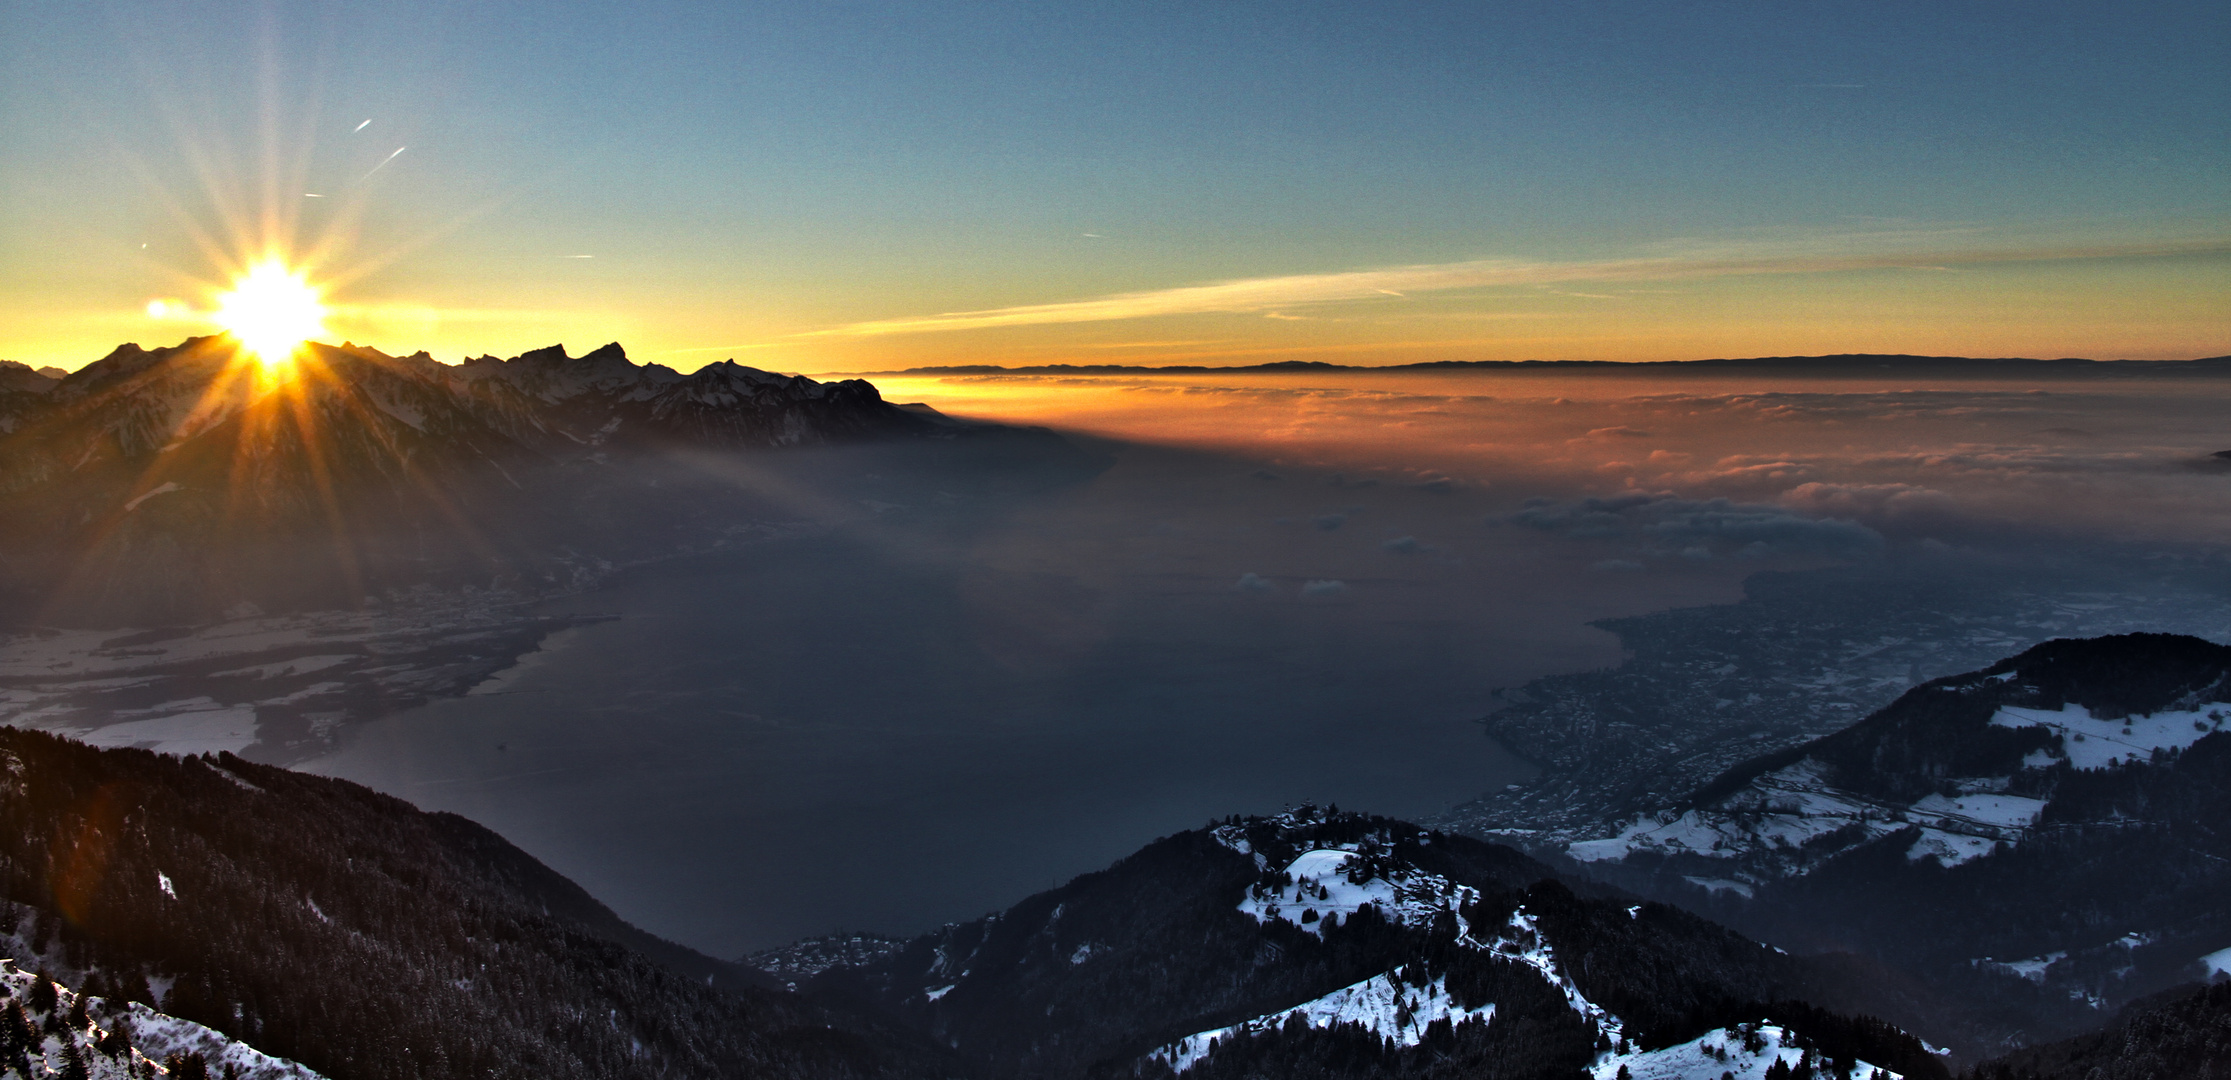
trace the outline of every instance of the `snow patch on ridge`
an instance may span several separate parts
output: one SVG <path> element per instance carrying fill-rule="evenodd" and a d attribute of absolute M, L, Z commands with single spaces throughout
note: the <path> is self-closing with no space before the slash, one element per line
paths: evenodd
<path fill-rule="evenodd" d="M 1456 912 L 1479 896 L 1476 890 L 1452 883 L 1445 878 L 1407 866 L 1381 874 L 1355 851 L 1340 849 L 1318 849 L 1303 853 L 1285 867 L 1285 876 L 1292 883 L 1269 888 L 1258 883 L 1241 901 L 1238 909 L 1260 923 L 1279 919 L 1321 938 L 1327 917 L 1345 919 L 1368 905 L 1395 925 L 1430 926 L 1442 912 Z"/>
<path fill-rule="evenodd" d="M 1467 1009 L 1450 997 L 1444 976 L 1414 987 L 1389 972 L 1367 979 L 1297 1006 L 1231 1026 L 1200 1032 L 1153 1051 L 1148 1057 L 1181 1074 L 1208 1056 L 1220 1043 L 1279 1030 L 1295 1017 L 1312 1029 L 1326 1029 L 1345 1024 L 1357 1024 L 1381 1038 L 1408 1048 L 1420 1044 L 1427 1026 L 1445 1019 L 1456 1025 L 1490 1021 L 1496 1009 L 1492 1003 Z"/>
<path fill-rule="evenodd" d="M 1734 858 L 1767 849 L 1794 849 L 1829 833 L 1857 824 L 1873 839 L 1904 826 L 1891 820 L 1892 810 L 1835 788 L 1826 781 L 1824 764 L 1809 758 L 1756 779 L 1750 786 L 1711 810 L 1691 810 L 1671 818 L 1644 815 L 1610 838 L 1568 844 L 1567 854 L 1580 862 L 1616 861 L 1639 851 L 1695 854 L 1713 858 Z"/>
<path fill-rule="evenodd" d="M 1975 966 L 2014 975 L 2035 982 L 2043 982 L 2049 968 L 2069 954 L 2063 950 L 2026 960 L 2010 961 L 1996 961 L 1988 957 L 1974 962 Z"/>
<path fill-rule="evenodd" d="M 1762 1022 L 1716 1029 L 1686 1043 L 1655 1050 L 1606 1055 L 1590 1067 L 1591 1080 L 1614 1080 L 1624 1069 L 1633 1080 L 1720 1080 L 1731 1075 L 1736 1080 L 1761 1080 L 1777 1062 L 1793 1069 L 1808 1056 L 1799 1044 L 1796 1033 L 1778 1025 Z M 1856 1080 L 1902 1080 L 1902 1075 L 1864 1061 L 1856 1061 L 1850 1075 Z M 1815 1057 L 1816 1066 L 1826 1063 Z"/>
<path fill-rule="evenodd" d="M 1852 840 L 1838 844 L 1838 851 L 1920 825 L 1920 837 L 1906 850 L 1909 861 L 1932 857 L 1948 868 L 1992 853 L 2000 842 L 2020 842 L 2043 813 L 2044 801 L 2001 793 L 2010 785 L 2011 777 L 1948 778 L 1957 794 L 1932 794 L 1906 806 L 1884 803 L 1837 788 L 1827 780 L 1825 764 L 1809 758 L 1757 778 L 1749 786 L 1709 808 L 1686 811 L 1677 816 L 1643 815 L 1612 837 L 1568 844 L 1567 855 L 1583 863 L 1617 861 L 1642 852 L 1733 860 L 1768 854 L 1780 863 L 1779 873 L 1794 877 L 1808 873 L 1819 856 L 1803 852 L 1806 845 L 1841 830 L 1853 830 Z M 1708 890 L 1747 892 L 1738 881 L 1701 875 L 1687 879 Z"/>

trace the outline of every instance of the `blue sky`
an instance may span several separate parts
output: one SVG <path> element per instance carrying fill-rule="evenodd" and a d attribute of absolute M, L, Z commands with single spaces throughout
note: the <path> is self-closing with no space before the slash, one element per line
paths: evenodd
<path fill-rule="evenodd" d="M 1567 355 L 1652 359 L 1762 351 L 1903 350 L 2178 355 L 2223 351 L 2231 226 L 2231 16 L 2221 4 L 1656 4 L 10 4 L 0 14 L 0 208 L 1 356 L 76 366 L 123 339 L 176 340 L 195 328 L 148 319 L 148 300 L 176 296 L 188 310 L 279 220 L 278 238 L 332 283 L 336 329 L 381 346 L 452 355 L 613 338 L 683 367 L 724 357 L 795 369 L 963 360 L 1332 356 L 1356 362 Z M 1213 284 L 1486 262 L 1520 271 L 1376 299 L 1247 291 L 1244 306 L 1196 311 L 1103 302 Z M 924 322 L 941 314 L 1049 308 L 1024 325 Z M 1587 274 L 1642 259 L 1713 263 L 1704 273 Z"/>

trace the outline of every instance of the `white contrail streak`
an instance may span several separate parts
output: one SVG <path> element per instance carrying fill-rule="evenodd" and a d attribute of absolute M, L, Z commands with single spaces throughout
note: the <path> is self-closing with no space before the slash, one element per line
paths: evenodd
<path fill-rule="evenodd" d="M 1795 244 L 1749 244 L 1703 249 L 1672 255 L 1585 261 L 1537 261 L 1497 259 L 1243 279 L 1107 295 L 1094 298 L 855 323 L 798 336 L 860 336 L 1103 321 L 1190 314 L 1264 312 L 1295 305 L 1373 299 L 1393 295 L 1487 287 L 1537 286 L 1573 282 L 1655 281 L 1751 275 L 1793 275 L 1876 269 L 1941 269 L 1964 264 L 2182 255 L 2231 252 L 2231 237 L 2141 243 L 1980 247 L 1954 245 L 1975 238 L 1965 233 L 1902 233 L 1824 238 Z"/>
<path fill-rule="evenodd" d="M 365 174 L 360 180 L 367 179 L 404 152 L 408 147 L 400 147 L 372 169 Z"/>

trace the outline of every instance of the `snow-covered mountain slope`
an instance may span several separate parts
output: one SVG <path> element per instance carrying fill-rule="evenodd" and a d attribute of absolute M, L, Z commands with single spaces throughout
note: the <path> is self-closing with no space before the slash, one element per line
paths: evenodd
<path fill-rule="evenodd" d="M 1421 1071 L 1435 1075 L 1555 1076 L 1662 1060 L 1646 1056 L 1764 1019 L 1788 1029 L 1788 1047 L 1885 1063 L 1899 1073 L 1944 1076 L 1940 1061 L 1896 1028 L 1799 1004 L 1807 1000 L 1848 1013 L 1898 1005 L 1800 958 L 1789 957 L 1664 905 L 1578 895 L 1512 850 L 1384 819 L 1304 809 L 1276 817 L 1239 820 L 1165 839 L 1105 870 L 976 922 L 949 926 L 884 959 L 828 971 L 804 984 L 810 993 L 886 1007 L 992 1072 L 1023 1075 L 1378 1076 Z"/>
<path fill-rule="evenodd" d="M 0 959 L 0 1075 L 75 1077 L 79 1080 L 141 1080 L 148 1077 L 204 1077 L 231 1080 L 321 1080 L 320 1075 L 293 1062 L 271 1056 L 208 1027 L 162 1013 L 142 1003 L 99 998 L 66 987 Z"/>
<path fill-rule="evenodd" d="M 1733 920 L 1737 925 L 1798 944 L 1857 948 L 1901 962 L 2021 979 L 2090 1009 L 2125 1000 L 2201 973 L 2203 958 L 2231 945 L 2231 922 L 2217 899 L 2231 884 L 2231 844 L 2215 836 L 2212 823 L 2231 807 L 2231 648 L 2187 636 L 2136 634 L 2050 642 L 1979 671 L 1929 682 L 1847 730 L 1738 766 L 1683 804 L 1636 818 L 1610 835 L 1571 842 L 1563 853 L 1590 873 Z"/>
<path fill-rule="evenodd" d="M 1481 721 L 1488 735 L 1539 767 L 1540 772 L 1437 816 L 1428 823 L 1536 849 L 1608 837 L 1635 819 L 1673 806 L 1740 764 L 1839 732 L 1924 682 L 1982 668 L 2049 639 L 2167 631 L 2231 642 L 2231 606 L 2224 605 L 2221 571 L 2206 560 L 2135 557 L 2091 551 L 2018 565 L 1961 557 L 1752 575 L 1738 603 L 1682 608 L 1596 623 L 1619 637 L 1626 659 L 1614 668 L 1549 676 L 1497 694 L 1499 707 Z"/>

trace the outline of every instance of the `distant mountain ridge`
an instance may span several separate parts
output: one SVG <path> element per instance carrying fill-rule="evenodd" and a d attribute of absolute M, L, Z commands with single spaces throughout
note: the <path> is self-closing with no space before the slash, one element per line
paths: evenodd
<path fill-rule="evenodd" d="M 1643 372 L 1655 375 L 1706 374 L 1729 371 L 1832 375 L 1924 374 L 2059 377 L 2112 375 L 2231 376 L 2231 355 L 2172 361 L 2015 358 L 1985 358 L 1899 354 L 1832 354 L 1828 355 L 1706 359 L 1673 361 L 1535 360 L 1432 361 L 1383 365 L 1347 365 L 1316 361 L 1285 361 L 1237 366 L 1191 365 L 1050 364 L 1007 367 L 992 365 L 935 366 L 862 373 L 873 375 L 959 375 L 1004 374 L 1116 375 L 1352 372 L 1572 371 L 1610 373 Z"/>
<path fill-rule="evenodd" d="M 355 346 L 308 345 L 275 380 L 240 359 L 229 339 L 206 337 L 155 350 L 129 344 L 41 389 L 39 372 L 0 370 L 0 596 L 65 619 L 198 619 L 247 599 L 266 609 L 355 606 L 366 596 L 413 586 L 560 587 L 591 567 L 720 542 L 727 532 L 780 512 L 703 464 L 713 457 L 877 442 L 1031 441 L 1015 432 L 885 403 L 872 383 L 775 375 L 723 361 L 686 375 L 658 365 L 636 365 L 616 343 L 575 358 L 556 345 L 507 360 L 484 356 L 457 366 Z M 1059 440 L 1043 435 L 1033 446 L 1051 453 Z"/>

